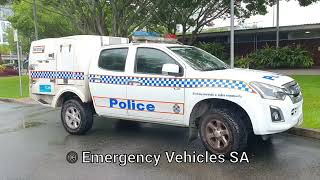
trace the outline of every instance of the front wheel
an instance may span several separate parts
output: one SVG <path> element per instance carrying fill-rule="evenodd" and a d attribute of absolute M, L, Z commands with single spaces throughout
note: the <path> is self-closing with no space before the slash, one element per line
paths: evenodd
<path fill-rule="evenodd" d="M 247 144 L 247 134 L 246 129 L 244 124 L 239 117 L 235 115 L 228 109 L 218 108 L 219 109 L 214 109 L 205 114 L 201 119 L 199 128 L 201 140 L 208 151 L 215 154 L 223 154 L 227 155 L 233 151 L 240 151 L 244 149 Z"/>
<path fill-rule="evenodd" d="M 86 133 L 87 131 L 91 129 L 93 122 L 93 118 L 92 107 L 88 104 L 77 101 L 79 100 L 72 99 L 71 100 L 67 100 L 63 105 L 62 109 L 61 110 L 61 117 L 62 123 L 67 132 L 73 135 L 81 135 Z"/>

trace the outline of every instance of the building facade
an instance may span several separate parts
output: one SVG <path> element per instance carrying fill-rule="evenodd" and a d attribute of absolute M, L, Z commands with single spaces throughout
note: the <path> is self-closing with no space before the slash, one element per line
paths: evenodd
<path fill-rule="evenodd" d="M 308 24 L 302 25 L 284 26 L 280 27 L 280 39 L 279 44 L 281 47 L 286 46 L 300 46 L 304 48 L 309 51 L 312 55 L 316 66 L 320 66 L 320 23 L 318 24 Z M 235 30 L 235 56 L 244 56 L 254 51 L 268 46 L 270 47 L 276 45 L 276 27 L 269 27 L 267 28 L 261 28 L 247 29 Z M 214 42 L 224 44 L 228 52 L 230 45 L 230 31 L 220 31 L 222 32 L 202 33 L 198 34 L 197 42 Z"/>
<path fill-rule="evenodd" d="M 7 18 L 13 14 L 12 9 L 10 7 L 6 6 L 0 6 L 0 44 L 8 44 L 8 36 L 7 29 L 12 26 L 11 25 Z"/>

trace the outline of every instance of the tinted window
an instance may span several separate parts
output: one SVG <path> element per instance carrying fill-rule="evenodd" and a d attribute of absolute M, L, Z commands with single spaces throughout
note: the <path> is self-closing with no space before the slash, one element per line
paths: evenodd
<path fill-rule="evenodd" d="M 119 71 L 123 71 L 125 70 L 125 66 L 128 50 L 128 48 L 123 48 L 119 49 L 111 49 L 103 50 L 100 55 L 99 60 L 99 64 L 98 62 L 99 67 L 100 67 L 107 70 Z"/>
<path fill-rule="evenodd" d="M 201 71 L 206 71 L 219 70 L 228 68 L 228 65 L 227 65 L 222 61 L 216 57 L 198 48 L 193 47 L 189 46 L 179 46 L 175 47 L 169 47 L 170 50 L 184 58 L 186 61 L 188 63 L 194 68 Z"/>
<path fill-rule="evenodd" d="M 162 66 L 165 64 L 176 64 L 178 65 L 175 60 L 168 55 L 162 51 L 156 49 L 148 48 L 138 48 L 136 56 L 136 63 L 135 72 L 141 73 L 152 74 L 162 74 Z"/>

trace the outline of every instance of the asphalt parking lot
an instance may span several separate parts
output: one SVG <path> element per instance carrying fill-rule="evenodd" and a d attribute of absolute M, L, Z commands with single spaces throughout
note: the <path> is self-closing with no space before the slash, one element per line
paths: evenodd
<path fill-rule="evenodd" d="M 60 121 L 60 111 L 36 105 L 26 105 L 0 102 L 0 179 L 89 179 L 218 179 L 320 179 L 320 141 L 286 134 L 275 135 L 271 143 L 253 143 L 246 152 L 250 162 L 234 163 L 227 161 L 223 163 L 168 163 L 165 159 L 161 159 L 159 165 L 155 167 L 151 164 L 146 163 L 130 164 L 121 167 L 116 163 L 84 164 L 79 161 L 74 164 L 66 162 L 66 154 L 72 150 L 79 153 L 86 151 L 105 154 L 112 153 L 157 154 L 171 151 L 182 152 L 186 150 L 190 152 L 204 153 L 205 151 L 199 140 L 189 143 L 187 139 L 188 130 L 184 128 L 150 124 L 142 124 L 138 127 L 125 125 L 117 120 L 96 117 L 93 128 L 86 136 L 72 136 L 65 131 Z"/>

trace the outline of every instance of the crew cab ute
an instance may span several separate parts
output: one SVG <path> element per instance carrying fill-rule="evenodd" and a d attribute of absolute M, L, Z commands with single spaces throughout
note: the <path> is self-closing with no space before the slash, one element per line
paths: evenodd
<path fill-rule="evenodd" d="M 303 99 L 298 83 L 289 77 L 269 72 L 246 69 L 230 68 L 225 63 L 214 56 L 196 47 L 172 43 L 130 43 L 127 38 L 101 36 L 91 36 L 83 35 L 77 36 L 40 40 L 32 42 L 30 50 L 30 89 L 31 97 L 43 105 L 55 108 L 61 107 L 61 118 L 64 128 L 71 134 L 78 135 L 85 134 L 93 126 L 93 115 L 102 116 L 119 119 L 188 127 L 190 139 L 200 138 L 208 152 L 219 154 L 226 154 L 232 151 L 241 151 L 246 147 L 249 135 L 267 135 L 282 132 L 302 123 L 303 119 L 302 105 Z"/>

